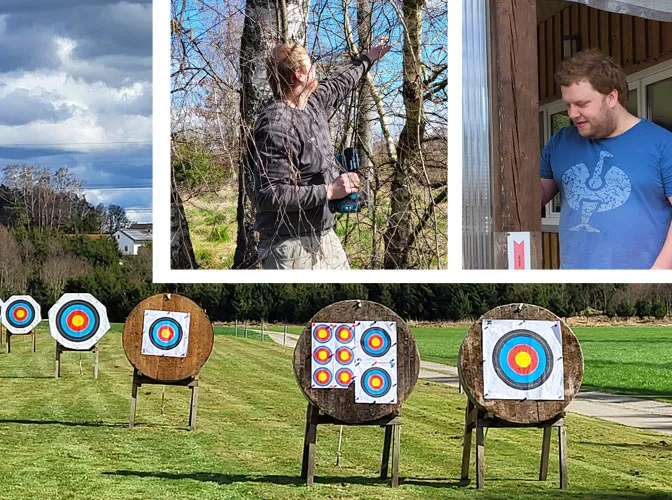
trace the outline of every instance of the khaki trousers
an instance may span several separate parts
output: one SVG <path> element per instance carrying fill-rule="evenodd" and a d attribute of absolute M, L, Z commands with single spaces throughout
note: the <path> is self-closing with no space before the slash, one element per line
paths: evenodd
<path fill-rule="evenodd" d="M 350 268 L 347 258 L 340 241 L 334 230 L 330 229 L 324 233 L 297 237 L 274 242 L 270 240 L 260 242 L 259 249 L 259 256 L 263 269 L 320 269 L 349 270 Z"/>

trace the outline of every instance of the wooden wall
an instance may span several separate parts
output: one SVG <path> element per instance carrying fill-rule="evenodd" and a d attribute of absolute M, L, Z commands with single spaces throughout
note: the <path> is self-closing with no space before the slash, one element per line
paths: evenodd
<path fill-rule="evenodd" d="M 558 233 L 546 232 L 542 232 L 542 250 L 543 256 L 542 269 L 559 269 L 560 264 L 559 245 L 559 237 Z"/>
<path fill-rule="evenodd" d="M 539 89 L 540 104 L 544 104 L 560 98 L 560 91 L 553 78 L 562 60 L 562 44 L 563 36 L 579 36 L 578 49 L 598 48 L 615 58 L 628 74 L 636 72 L 672 58 L 672 24 L 603 11 L 578 4 L 566 8 L 538 25 Z"/>

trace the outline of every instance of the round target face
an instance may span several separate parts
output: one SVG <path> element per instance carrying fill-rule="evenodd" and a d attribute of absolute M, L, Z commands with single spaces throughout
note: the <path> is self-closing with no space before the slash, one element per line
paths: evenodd
<path fill-rule="evenodd" d="M 332 358 L 332 351 L 328 348 L 323 346 L 318 348 L 314 351 L 313 356 L 314 360 L 319 364 L 323 365 L 329 363 Z"/>
<path fill-rule="evenodd" d="M 38 325 L 42 318 L 39 304 L 31 297 L 26 295 L 20 296 L 11 296 L 3 305 L 2 312 L 2 324 L 13 334 L 28 334 Z"/>
<path fill-rule="evenodd" d="M 338 341 L 342 343 L 346 343 L 351 342 L 354 336 L 354 330 L 352 326 L 346 325 L 340 325 L 336 331 L 336 337 Z"/>
<path fill-rule="evenodd" d="M 374 357 L 380 357 L 387 354 L 391 346 L 391 340 L 389 334 L 383 329 L 376 327 L 372 327 L 364 332 L 361 337 L 361 346 L 365 354 Z"/>
<path fill-rule="evenodd" d="M 332 333 L 331 328 L 327 325 L 322 324 L 316 326 L 313 331 L 313 337 L 317 342 L 321 343 L 325 343 L 329 341 L 332 337 Z"/>
<path fill-rule="evenodd" d="M 351 369 L 345 368 L 340 368 L 336 373 L 336 381 L 339 387 L 346 388 L 350 385 L 354 378 L 354 374 Z"/>
<path fill-rule="evenodd" d="M 87 302 L 82 300 L 72 300 L 64 304 L 59 310 L 56 317 L 56 322 L 58 333 L 66 339 L 75 342 L 82 342 L 88 340 L 96 334 L 100 325 L 100 319 L 97 309 Z"/>
<path fill-rule="evenodd" d="M 392 386 L 390 376 L 385 370 L 374 367 L 366 370 L 361 377 L 361 386 L 365 393 L 372 397 L 381 397 L 387 394 L 390 390 Z"/>
<path fill-rule="evenodd" d="M 320 387 L 325 387 L 331 384 L 332 379 L 332 375 L 331 371 L 325 368 L 320 368 L 314 372 L 313 376 L 313 380 L 314 384 Z"/>
<path fill-rule="evenodd" d="M 349 364 L 354 360 L 354 355 L 352 349 L 346 347 L 342 347 L 336 350 L 336 358 L 339 363 L 345 365 Z"/>
<path fill-rule="evenodd" d="M 543 337 L 529 330 L 514 330 L 501 337 L 497 342 L 493 350 L 492 360 L 496 373 L 506 384 L 515 389 L 522 390 L 534 389 L 542 385 L 550 376 L 553 370 L 553 358 L 551 348 Z"/>
<path fill-rule="evenodd" d="M 183 334 L 181 325 L 175 320 L 168 317 L 155 320 L 149 328 L 149 338 L 152 344 L 159 349 L 164 350 L 169 350 L 173 349 L 181 342 Z"/>

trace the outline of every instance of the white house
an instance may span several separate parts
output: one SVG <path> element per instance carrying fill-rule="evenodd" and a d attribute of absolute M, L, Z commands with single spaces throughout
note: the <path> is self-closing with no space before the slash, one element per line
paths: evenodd
<path fill-rule="evenodd" d="M 140 247 L 141 247 L 148 242 L 152 241 L 152 224 L 134 224 L 127 228 L 114 232 L 113 237 L 123 255 L 137 255 Z"/>

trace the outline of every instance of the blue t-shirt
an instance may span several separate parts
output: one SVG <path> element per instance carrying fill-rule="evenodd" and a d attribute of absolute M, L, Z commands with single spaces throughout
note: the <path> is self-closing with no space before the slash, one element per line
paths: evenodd
<path fill-rule="evenodd" d="M 672 133 L 648 120 L 642 120 L 629 130 L 617 137 L 594 140 L 582 138 L 574 126 L 562 129 L 550 139 L 542 151 L 541 164 L 541 178 L 554 179 L 561 194 L 560 237 L 560 260 L 562 269 L 635 269 L 650 268 L 659 254 L 667 235 L 672 217 L 672 207 L 667 197 L 672 195 Z"/>

